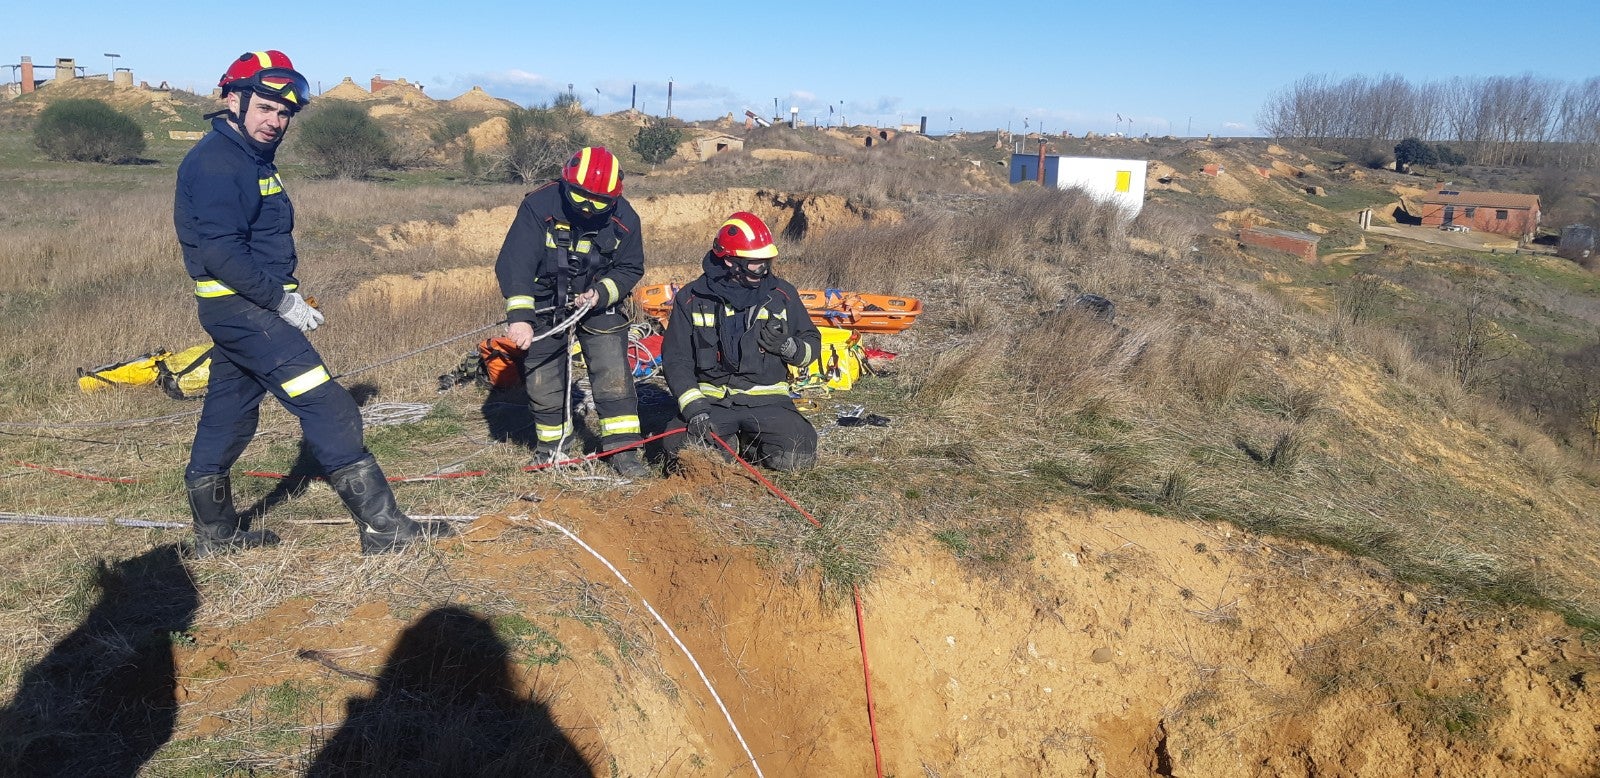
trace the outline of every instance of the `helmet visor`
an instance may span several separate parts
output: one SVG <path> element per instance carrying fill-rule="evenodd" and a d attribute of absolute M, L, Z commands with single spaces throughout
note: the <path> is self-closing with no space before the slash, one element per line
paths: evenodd
<path fill-rule="evenodd" d="M 284 103 L 297 111 L 309 102 L 309 87 L 305 77 L 297 71 L 287 68 L 265 68 L 248 78 L 235 83 L 235 87 L 246 87 L 264 98 Z"/>
<path fill-rule="evenodd" d="M 574 206 L 584 213 L 591 214 L 606 210 L 613 204 L 614 199 L 594 194 L 580 189 L 570 184 L 567 188 L 567 194 Z"/>

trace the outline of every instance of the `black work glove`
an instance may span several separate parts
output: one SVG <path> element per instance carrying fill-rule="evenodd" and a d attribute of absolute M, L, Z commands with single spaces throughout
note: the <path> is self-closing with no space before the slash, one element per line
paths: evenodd
<path fill-rule="evenodd" d="M 758 332 L 758 344 L 763 350 L 779 356 L 786 361 L 792 359 L 796 352 L 798 347 L 794 338 L 788 334 L 786 323 L 782 319 L 774 318 L 769 319 L 767 324 Z"/>
<path fill-rule="evenodd" d="M 686 434 L 693 440 L 697 440 L 708 444 L 712 442 L 712 426 L 711 413 L 702 411 L 688 418 Z"/>

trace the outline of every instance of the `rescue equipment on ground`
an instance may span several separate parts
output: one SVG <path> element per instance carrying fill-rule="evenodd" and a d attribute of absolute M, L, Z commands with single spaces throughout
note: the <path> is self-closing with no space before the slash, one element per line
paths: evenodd
<path fill-rule="evenodd" d="M 863 372 L 863 348 L 860 343 L 861 333 L 845 329 L 823 326 L 818 328 L 821 335 L 821 352 L 818 358 L 802 368 L 790 367 L 791 390 L 796 391 L 812 387 L 825 386 L 830 389 L 850 390 Z"/>
<path fill-rule="evenodd" d="M 893 334 L 911 327 L 924 308 L 918 298 L 843 291 L 838 289 L 801 289 L 798 293 L 813 322 L 820 327 L 831 327 L 863 332 Z M 664 326 L 669 319 L 673 298 L 681 285 L 667 283 L 635 288 L 634 296 L 643 312 Z"/>
<path fill-rule="evenodd" d="M 202 344 L 175 353 L 160 347 L 151 352 L 132 359 L 91 368 L 79 368 L 77 382 L 81 391 L 91 392 L 110 387 L 156 385 L 174 399 L 190 399 L 202 396 L 208 382 L 212 345 Z"/>
<path fill-rule="evenodd" d="M 477 344 L 473 351 L 466 354 L 455 369 L 439 377 L 439 391 L 443 392 L 465 383 L 473 383 L 481 388 L 495 390 L 511 390 L 522 386 L 524 381 L 523 360 L 527 351 L 518 347 L 511 338 L 503 336 L 485 338 Z"/>
<path fill-rule="evenodd" d="M 503 391 L 522 388 L 525 380 L 523 361 L 527 352 L 519 347 L 508 337 L 501 336 L 485 339 L 450 372 L 439 377 L 439 391 L 443 392 L 465 383 L 474 383 L 481 388 Z M 650 335 L 636 328 L 630 330 L 627 356 L 630 369 L 637 380 L 652 377 L 661 369 L 661 334 Z M 581 357 L 580 345 L 575 340 L 571 346 L 573 357 Z"/>

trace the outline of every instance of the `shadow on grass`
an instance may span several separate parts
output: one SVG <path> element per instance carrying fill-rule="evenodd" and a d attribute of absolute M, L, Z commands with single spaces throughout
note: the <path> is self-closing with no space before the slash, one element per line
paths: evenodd
<path fill-rule="evenodd" d="M 308 778 L 343 776 L 594 776 L 594 770 L 553 720 L 544 705 L 517 693 L 509 649 L 488 621 L 461 607 L 441 607 L 426 614 L 400 636 L 371 697 L 348 699 L 345 722 L 315 757 L 307 773 Z"/>
<path fill-rule="evenodd" d="M 25 672 L 16 696 L 0 713 L 0 774 L 23 776 L 133 776 L 171 736 L 177 712 L 174 645 L 188 639 L 199 596 L 175 545 L 165 545 L 113 565 L 98 560 L 91 584 L 100 595 L 81 625 L 57 643 L 43 659 Z"/>

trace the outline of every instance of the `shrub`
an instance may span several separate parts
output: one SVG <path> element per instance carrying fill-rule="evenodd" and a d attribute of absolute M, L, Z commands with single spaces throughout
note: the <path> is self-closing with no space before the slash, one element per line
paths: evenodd
<path fill-rule="evenodd" d="M 53 103 L 44 109 L 35 126 L 35 143 L 50 159 L 112 163 L 131 161 L 147 147 L 142 131 L 134 120 L 101 101 L 92 99 L 69 99 Z"/>
<path fill-rule="evenodd" d="M 562 164 L 574 151 L 588 144 L 588 136 L 580 127 L 584 115 L 575 103 L 568 103 L 566 108 L 559 101 L 556 107 L 537 106 L 524 109 L 514 109 L 507 115 L 508 127 L 507 147 L 503 166 L 512 177 L 523 182 L 531 182 L 558 174 Z"/>
<path fill-rule="evenodd" d="M 297 146 L 313 162 L 322 166 L 330 173 L 338 177 L 358 179 L 368 177 L 373 170 L 392 165 L 396 146 L 385 130 L 361 107 L 348 102 L 331 101 L 303 118 Z"/>
<path fill-rule="evenodd" d="M 671 158 L 676 152 L 677 145 L 681 142 L 683 133 L 680 129 L 666 124 L 661 120 L 649 122 L 646 126 L 641 128 L 631 141 L 630 146 L 647 164 L 654 165 L 659 164 Z"/>

